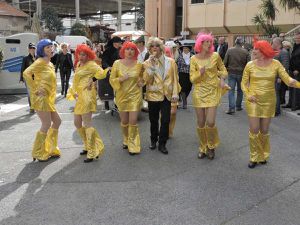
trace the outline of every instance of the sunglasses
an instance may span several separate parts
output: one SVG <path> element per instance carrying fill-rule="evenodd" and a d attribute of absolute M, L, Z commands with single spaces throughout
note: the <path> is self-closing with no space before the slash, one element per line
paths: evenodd
<path fill-rule="evenodd" d="M 150 45 L 150 49 L 152 47 L 160 47 L 160 45 L 158 44 L 154 45 Z"/>

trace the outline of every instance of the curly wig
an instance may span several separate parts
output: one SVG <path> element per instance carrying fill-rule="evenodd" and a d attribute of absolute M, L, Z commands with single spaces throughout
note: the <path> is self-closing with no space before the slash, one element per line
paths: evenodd
<path fill-rule="evenodd" d="M 77 64 L 79 61 L 79 54 L 82 52 L 86 54 L 88 58 L 88 60 L 94 60 L 96 59 L 96 55 L 95 53 L 88 45 L 84 44 L 79 44 L 81 45 L 77 45 L 77 47 L 75 51 L 75 60 L 74 65 L 78 65 Z"/>
<path fill-rule="evenodd" d="M 163 52 L 164 54 L 164 50 L 165 50 L 163 42 L 160 38 L 156 37 L 150 37 L 147 44 L 147 48 L 150 52 L 151 47 L 156 44 L 160 46 L 159 47 L 162 53 Z"/>
<path fill-rule="evenodd" d="M 195 47 L 194 48 L 197 53 L 200 53 L 202 50 L 202 43 L 205 41 L 209 41 L 211 44 L 209 51 L 211 53 L 215 52 L 214 51 L 214 47 L 213 42 L 214 38 L 210 32 L 209 34 L 200 32 L 197 36 L 196 39 Z"/>
<path fill-rule="evenodd" d="M 254 49 L 256 49 L 260 51 L 266 58 L 273 58 L 276 54 L 277 56 L 278 52 L 273 50 L 272 46 L 271 45 L 268 41 L 262 40 L 258 40 L 257 37 L 252 38 L 254 39 Z"/>
<path fill-rule="evenodd" d="M 134 49 L 135 53 L 133 58 L 135 59 L 133 60 L 137 60 L 138 54 L 139 56 L 139 51 L 136 45 L 137 44 L 135 44 L 132 42 L 125 42 L 122 46 L 121 50 L 120 48 L 120 52 L 119 54 L 122 59 L 126 58 L 125 57 L 125 50 L 130 48 Z"/>

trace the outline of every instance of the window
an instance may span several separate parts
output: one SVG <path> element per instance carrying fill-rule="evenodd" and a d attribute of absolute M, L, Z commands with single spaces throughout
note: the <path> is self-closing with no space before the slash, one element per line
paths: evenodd
<path fill-rule="evenodd" d="M 204 3 L 204 0 L 191 0 L 191 4 Z"/>
<path fill-rule="evenodd" d="M 20 40 L 18 39 L 6 39 L 6 43 L 9 44 L 20 44 Z"/>

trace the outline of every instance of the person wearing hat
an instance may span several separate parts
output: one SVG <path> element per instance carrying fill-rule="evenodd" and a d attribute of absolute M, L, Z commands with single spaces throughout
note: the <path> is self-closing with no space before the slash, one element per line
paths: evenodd
<path fill-rule="evenodd" d="M 42 123 L 40 130 L 37 132 L 33 147 L 32 154 L 33 159 L 42 162 L 48 161 L 50 157 L 60 157 L 60 151 L 57 146 L 58 138 L 58 130 L 61 124 L 61 120 L 55 106 L 56 92 L 56 76 L 54 66 L 50 61 L 53 54 L 53 44 L 51 40 L 47 39 L 41 39 L 37 45 L 37 52 L 36 52 L 38 59 L 23 72 L 23 76 L 29 88 L 31 104 L 31 108 L 35 110 Z M 31 78 L 34 74 L 34 80 Z"/>
<path fill-rule="evenodd" d="M 36 48 L 34 44 L 29 42 L 28 49 L 29 54 L 27 56 L 23 57 L 21 69 L 20 78 L 20 82 L 24 83 L 26 87 L 27 91 L 29 107 L 30 107 L 30 113 L 34 113 L 34 109 L 31 109 L 30 93 L 29 92 L 26 82 L 24 82 L 23 74 L 24 70 L 28 68 L 35 60 L 35 52 Z M 32 78 L 33 80 L 33 77 Z"/>
<path fill-rule="evenodd" d="M 241 85 L 243 91 L 246 98 L 245 100 L 246 110 L 248 115 L 249 125 L 249 136 L 250 158 L 248 165 L 248 167 L 252 169 L 258 164 L 266 164 L 270 154 L 270 140 L 269 127 L 271 122 L 271 118 L 275 116 L 276 95 L 275 88 L 275 81 L 278 75 L 285 84 L 296 88 L 300 88 L 300 82 L 297 81 L 289 76 L 284 67 L 278 60 L 272 58 L 278 54 L 272 47 L 268 41 L 254 39 L 253 60 L 248 62 L 244 70 Z"/>
<path fill-rule="evenodd" d="M 241 89 L 241 82 L 244 68 L 250 59 L 250 55 L 246 49 L 242 48 L 243 41 L 242 37 L 237 37 L 235 41 L 235 46 L 231 48 L 226 52 L 224 60 L 224 64 L 228 71 L 228 83 L 231 89 L 229 92 L 228 96 L 229 102 L 229 107 L 228 111 L 225 112 L 230 115 L 231 115 L 235 113 L 235 111 L 241 111 L 242 107 L 243 93 Z M 237 87 L 237 97 L 235 100 L 235 87 Z"/>
<path fill-rule="evenodd" d="M 137 57 L 138 62 L 143 63 L 145 61 L 145 57 L 148 51 L 146 47 L 145 46 L 145 40 L 144 36 L 140 36 L 139 38 L 134 41 L 134 42 L 136 45 L 139 51 L 138 59 Z"/>
<path fill-rule="evenodd" d="M 176 62 L 178 66 L 179 78 L 179 82 L 182 89 L 181 90 L 180 94 L 182 101 L 182 108 L 185 109 L 187 108 L 187 99 L 191 90 L 192 86 L 192 84 L 190 80 L 190 58 L 194 55 L 191 53 L 192 47 L 193 46 L 186 45 L 182 45 L 180 48 L 178 60 L 177 58 Z"/>
<path fill-rule="evenodd" d="M 122 40 L 120 37 L 116 36 L 115 36 L 108 42 L 107 47 L 103 54 L 102 61 L 102 68 L 111 70 L 113 64 L 116 60 L 120 59 L 119 52 L 119 51 L 122 46 Z M 104 101 L 105 103 L 105 109 L 108 110 L 109 110 L 109 103 L 108 101 Z M 109 82 L 108 80 L 107 82 Z"/>

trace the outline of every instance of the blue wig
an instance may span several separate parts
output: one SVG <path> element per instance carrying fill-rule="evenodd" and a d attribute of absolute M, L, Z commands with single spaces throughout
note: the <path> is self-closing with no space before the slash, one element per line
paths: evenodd
<path fill-rule="evenodd" d="M 39 41 L 37 45 L 37 49 L 36 53 L 37 57 L 44 57 L 45 55 L 44 51 L 44 47 L 51 45 L 53 45 L 53 42 L 49 39 L 43 39 Z"/>

